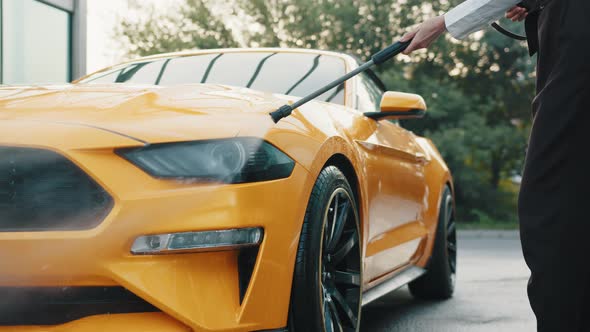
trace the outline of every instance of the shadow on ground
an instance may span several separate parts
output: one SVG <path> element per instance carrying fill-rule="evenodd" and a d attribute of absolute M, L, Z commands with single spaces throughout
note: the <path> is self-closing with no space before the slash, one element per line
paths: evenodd
<path fill-rule="evenodd" d="M 404 288 L 390 294 L 378 300 L 363 308 L 362 317 L 361 332 L 396 331 L 402 331 L 402 327 L 407 328 L 408 319 L 414 317 L 418 317 L 421 313 L 439 309 L 440 306 L 444 306 L 446 302 L 441 302 L 425 301 L 416 299 L 410 294 L 408 288 Z M 419 321 L 415 321 L 414 325 L 422 325 Z M 419 328 L 419 326 L 413 326 L 412 329 Z"/>
<path fill-rule="evenodd" d="M 518 236 L 503 237 L 493 236 L 476 236 L 459 236 L 459 271 L 455 296 L 448 301 L 423 301 L 413 298 L 407 287 L 403 288 L 384 297 L 363 308 L 361 328 L 361 332 L 391 332 L 395 331 L 412 332 L 531 332 L 535 330 L 535 321 L 526 296 L 526 289 L 529 272 L 522 257 Z"/>

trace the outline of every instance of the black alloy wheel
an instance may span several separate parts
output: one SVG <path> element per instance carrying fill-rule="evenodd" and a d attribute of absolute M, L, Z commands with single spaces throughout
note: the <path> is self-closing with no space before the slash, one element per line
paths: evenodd
<path fill-rule="evenodd" d="M 330 166 L 322 171 L 312 192 L 303 226 L 294 274 L 289 331 L 306 331 L 337 332 L 358 331 L 360 322 L 362 287 L 362 273 L 359 219 L 354 195 L 344 175 L 335 167 Z"/>
<path fill-rule="evenodd" d="M 446 195 L 444 205 L 446 232 L 446 236 L 447 252 L 448 262 L 451 274 L 453 288 L 455 287 L 457 267 L 457 235 L 456 224 L 455 219 L 453 213 L 453 201 L 451 195 Z"/>
<path fill-rule="evenodd" d="M 322 250 L 322 264 L 321 283 L 322 287 L 324 324 L 326 332 L 337 331 L 356 330 L 359 322 L 359 314 L 358 310 L 361 299 L 361 282 L 360 259 L 358 222 L 352 199 L 345 189 L 339 188 L 333 193 L 331 201 L 326 210 L 324 221 L 324 230 Z"/>

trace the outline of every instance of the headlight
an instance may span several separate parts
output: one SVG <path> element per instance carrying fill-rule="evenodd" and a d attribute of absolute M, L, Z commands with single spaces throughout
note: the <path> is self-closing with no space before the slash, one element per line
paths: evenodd
<path fill-rule="evenodd" d="M 289 177 L 293 170 L 295 164 L 293 160 L 272 145 L 258 138 L 235 138 L 225 139 L 175 143 L 157 144 L 141 148 L 121 149 L 116 152 L 152 176 L 162 178 L 189 179 L 230 183 L 239 183 L 265 181 Z"/>

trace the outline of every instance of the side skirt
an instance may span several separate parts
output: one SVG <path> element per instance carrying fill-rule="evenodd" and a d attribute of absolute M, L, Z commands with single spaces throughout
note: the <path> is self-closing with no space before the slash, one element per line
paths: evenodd
<path fill-rule="evenodd" d="M 418 267 L 414 266 L 410 266 L 405 269 L 401 272 L 395 276 L 386 281 L 363 293 L 362 300 L 362 307 L 393 291 L 398 289 L 423 275 L 426 271 L 425 269 Z"/>

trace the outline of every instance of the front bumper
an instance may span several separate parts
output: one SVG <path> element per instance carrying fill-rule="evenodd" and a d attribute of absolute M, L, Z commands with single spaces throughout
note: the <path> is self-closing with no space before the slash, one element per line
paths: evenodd
<path fill-rule="evenodd" d="M 61 325 L 57 326 L 17 326 L 4 327 L 0 326 L 0 331 L 21 332 L 60 332 L 75 331 L 94 332 L 115 331 L 138 332 L 187 332 L 192 330 L 164 313 L 156 313 L 144 314 L 140 313 L 138 314 L 130 314 L 108 315 L 92 316 Z"/>
<path fill-rule="evenodd" d="M 0 233 L 0 288 L 68 287 L 123 287 L 162 312 L 90 316 L 55 326 L 0 326 L 0 329 L 31 331 L 102 331 L 111 330 L 134 331 L 249 331 L 278 329 L 286 326 L 293 269 L 299 234 L 313 180 L 302 166 L 297 165 L 289 178 L 275 181 L 235 185 L 201 185 L 154 179 L 115 154 L 109 148 L 71 149 L 57 151 L 74 162 L 110 193 L 114 200 L 114 207 L 103 223 L 90 230 L 80 231 Z M 242 299 L 240 295 L 238 258 L 240 253 L 235 251 L 149 256 L 134 256 L 129 252 L 133 241 L 140 235 L 239 228 L 264 227 L 264 239 L 259 249 L 249 285 Z"/>

